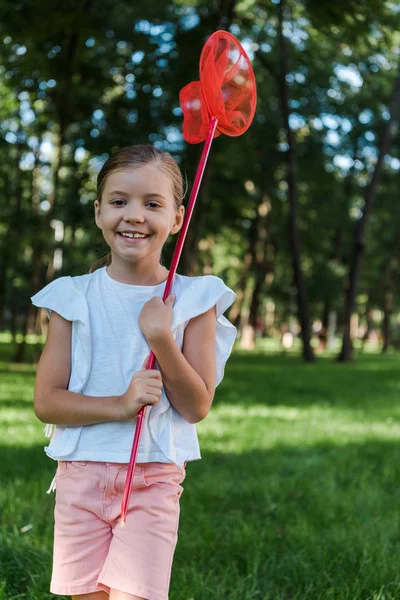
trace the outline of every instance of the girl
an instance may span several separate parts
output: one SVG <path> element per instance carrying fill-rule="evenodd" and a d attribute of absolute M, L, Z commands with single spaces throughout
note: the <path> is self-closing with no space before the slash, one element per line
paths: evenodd
<path fill-rule="evenodd" d="M 223 378 L 224 366 L 234 344 L 236 330 L 222 314 L 235 300 L 235 293 L 215 276 L 188 277 L 175 274 L 172 293 L 164 304 L 162 297 L 168 271 L 160 262 L 163 245 L 169 236 L 180 231 L 184 217 L 182 177 L 178 166 L 171 156 L 150 146 L 138 146 L 123 149 L 108 159 L 99 173 L 94 219 L 110 249 L 105 266 L 81 276 L 57 278 L 31 298 L 35 306 L 46 308 L 50 316 L 47 340 L 38 366 L 35 387 L 35 413 L 42 422 L 56 424 L 50 443 L 45 449 L 47 455 L 59 463 L 50 491 L 56 488 L 54 552 L 51 592 L 91 600 L 163 600 L 167 600 L 173 554 L 176 547 L 180 498 L 186 463 L 200 458 L 195 423 L 205 418 L 212 404 L 215 388 Z M 148 405 L 133 482 L 128 515 L 124 529 L 119 524 L 121 500 L 134 433 L 136 416 L 142 405 Z M 151 349 L 158 361 L 154 370 L 143 369 Z"/>

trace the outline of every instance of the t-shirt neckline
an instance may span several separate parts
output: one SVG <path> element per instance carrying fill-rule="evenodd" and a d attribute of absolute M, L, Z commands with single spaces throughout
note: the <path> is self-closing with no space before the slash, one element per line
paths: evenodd
<path fill-rule="evenodd" d="M 107 266 L 102 268 L 103 272 L 103 276 L 113 285 L 121 288 L 128 289 L 133 289 L 137 291 L 146 291 L 155 290 L 162 287 L 166 284 L 167 279 L 162 283 L 151 286 L 133 284 L 129 284 L 117 281 L 110 276 L 107 271 Z"/>

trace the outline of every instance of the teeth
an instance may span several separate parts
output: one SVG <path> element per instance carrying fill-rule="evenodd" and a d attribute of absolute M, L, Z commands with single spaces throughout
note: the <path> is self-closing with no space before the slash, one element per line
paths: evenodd
<path fill-rule="evenodd" d="M 121 233 L 122 236 L 132 238 L 144 238 L 148 236 L 141 234 L 134 233 L 136 234 L 128 233 Z"/>

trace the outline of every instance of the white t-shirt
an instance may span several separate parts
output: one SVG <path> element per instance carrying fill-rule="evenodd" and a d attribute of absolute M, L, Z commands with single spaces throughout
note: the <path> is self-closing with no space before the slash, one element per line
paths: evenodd
<path fill-rule="evenodd" d="M 72 323 L 71 373 L 68 390 L 90 396 L 115 396 L 125 392 L 135 372 L 140 369 L 151 349 L 138 324 L 138 318 L 144 304 L 154 296 L 163 297 L 165 282 L 155 286 L 141 286 L 121 283 L 113 279 L 104 266 L 90 274 L 73 277 L 59 277 L 31 298 L 33 305 L 55 311 Z M 236 295 L 220 278 L 213 276 L 187 277 L 176 273 L 171 292 L 176 295 L 171 328 L 176 344 L 182 350 L 184 330 L 190 319 L 207 311 L 215 305 L 217 317 L 216 334 L 216 363 L 217 369 L 216 386 L 222 381 L 225 364 L 232 350 L 237 330 L 222 314 L 234 302 Z M 135 427 L 135 420 L 80 426 L 56 426 L 49 445 L 45 449 L 47 455 L 55 460 L 78 460 L 129 463 Z M 171 462 L 183 467 L 184 462 L 200 459 L 200 452 L 195 425 L 188 423 L 170 404 L 163 388 L 161 399 L 155 406 L 147 408 L 138 454 L 137 462 Z"/>

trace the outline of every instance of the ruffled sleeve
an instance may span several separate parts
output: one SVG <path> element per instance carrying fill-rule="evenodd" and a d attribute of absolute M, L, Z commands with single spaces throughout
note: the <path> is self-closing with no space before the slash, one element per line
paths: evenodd
<path fill-rule="evenodd" d="M 89 315 L 89 310 L 86 297 L 80 287 L 86 283 L 83 277 L 73 278 L 67 276 L 58 278 L 46 286 L 31 298 L 32 303 L 38 307 L 46 309 L 50 318 L 51 311 L 55 311 L 67 320 L 72 321 L 71 358 L 71 375 L 68 386 L 68 390 L 77 393 L 81 393 L 87 381 L 90 372 L 91 362 L 91 339 Z M 44 449 L 48 455 L 52 458 L 52 450 L 62 435 L 62 444 L 58 452 L 59 456 L 70 454 L 75 447 L 82 428 L 78 426 L 57 426 L 52 437 L 50 445 Z M 46 437 L 51 437 L 53 427 L 46 426 L 45 431 Z M 79 286 L 77 280 L 82 280 Z"/>
<path fill-rule="evenodd" d="M 219 278 L 215 276 L 210 275 L 193 278 L 189 286 L 181 292 L 177 289 L 176 294 L 177 298 L 174 305 L 173 310 L 172 329 L 173 331 L 183 325 L 185 327 L 191 319 L 205 313 L 216 305 L 216 341 L 215 345 L 216 355 L 216 365 L 217 369 L 216 378 L 216 386 L 223 380 L 225 365 L 233 347 L 236 338 L 237 330 L 222 314 L 232 305 L 236 298 L 236 294 Z"/>
<path fill-rule="evenodd" d="M 90 371 L 91 353 L 91 342 L 89 312 L 86 297 L 70 276 L 59 278 L 53 281 L 31 298 L 32 302 L 35 306 L 45 308 L 49 314 L 53 310 L 60 314 L 64 318 L 73 322 L 72 333 L 72 350 L 71 363 L 73 367 L 68 389 L 77 393 L 81 393 L 87 380 Z"/>
<path fill-rule="evenodd" d="M 82 293 L 75 285 L 71 277 L 65 276 L 54 280 L 37 293 L 30 299 L 35 306 L 47 309 L 49 318 L 52 310 L 58 313 L 67 320 L 72 321 L 80 320 L 81 322 L 85 322 L 87 317 L 87 306 L 85 311 L 86 299 Z"/>

